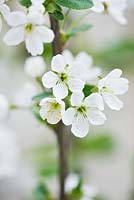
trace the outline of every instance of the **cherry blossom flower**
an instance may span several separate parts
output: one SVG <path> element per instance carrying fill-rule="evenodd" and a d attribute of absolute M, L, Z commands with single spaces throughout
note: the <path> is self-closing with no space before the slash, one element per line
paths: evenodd
<path fill-rule="evenodd" d="M 8 128 L 7 128 L 2 125 L 0 125 L 0 178 L 7 177 L 9 177 L 15 175 L 16 170 L 17 166 L 18 149 L 17 148 L 16 140 L 14 131 L 13 131 Z"/>
<path fill-rule="evenodd" d="M 2 25 L 2 21 L 1 14 L 6 21 L 10 13 L 10 8 L 4 3 L 7 1 L 3 0 L 0 0 L 0 30 L 1 32 Z"/>
<path fill-rule="evenodd" d="M 45 8 L 43 4 L 45 0 L 31 0 L 32 5 L 29 7 L 29 11 L 38 12 L 42 14 L 44 14 L 45 10 Z"/>
<path fill-rule="evenodd" d="M 95 66 L 94 68 L 93 65 L 93 60 L 92 56 L 89 55 L 85 52 L 81 52 L 76 55 L 76 57 L 74 57 L 72 53 L 68 50 L 64 50 L 62 54 L 63 55 L 65 60 L 69 62 L 69 64 L 72 68 L 72 74 L 74 73 L 76 75 L 81 79 L 86 82 L 88 82 L 92 80 L 97 78 L 101 74 L 101 70 L 100 68 Z"/>
<path fill-rule="evenodd" d="M 125 93 L 128 89 L 128 80 L 120 77 L 122 74 L 122 70 L 118 69 L 114 69 L 104 78 L 99 81 L 98 86 L 99 92 L 103 99 L 109 107 L 113 110 L 119 110 L 123 107 L 123 103 L 117 96 L 117 95 L 121 95 Z"/>
<path fill-rule="evenodd" d="M 80 181 L 80 176 L 79 178 L 78 174 L 72 173 L 68 175 L 65 181 L 65 190 L 67 194 L 71 192 L 72 192 L 72 190 L 76 188 L 78 185 Z"/>
<path fill-rule="evenodd" d="M 65 110 L 65 103 L 61 100 L 59 100 L 55 98 L 43 98 L 45 99 L 41 100 L 40 104 L 41 108 L 40 110 L 40 114 L 43 120 L 47 120 L 48 123 L 52 124 L 56 124 L 61 120 L 62 114 Z"/>
<path fill-rule="evenodd" d="M 97 125 L 103 125 L 106 120 L 106 119 L 105 115 L 101 112 L 104 108 L 102 99 L 99 94 L 95 93 L 92 94 L 84 99 L 84 94 L 82 93 L 73 93 L 71 97 L 71 103 L 73 107 L 68 108 L 63 114 L 62 119 L 64 124 L 67 125 L 67 126 L 72 124 L 72 126 L 71 130 L 74 135 L 81 138 L 86 136 L 88 134 L 89 130 L 89 126 L 90 124 Z"/>
<path fill-rule="evenodd" d="M 127 22 L 127 21 L 124 16 L 123 14 L 125 9 L 126 9 L 127 5 L 127 0 L 93 0 L 94 5 L 91 9 L 92 11 L 97 12 L 103 12 L 108 13 L 117 21 L 121 24 L 126 24 Z"/>
<path fill-rule="evenodd" d="M 32 98 L 34 96 L 38 93 L 38 89 L 37 88 L 34 84 L 30 82 L 26 82 L 17 92 L 14 97 L 14 101 L 13 102 L 16 106 L 23 107 L 28 107 L 32 106 L 33 103 Z"/>
<path fill-rule="evenodd" d="M 38 56 L 34 57 L 31 57 L 27 58 L 26 62 L 25 63 L 25 73 L 30 77 L 34 78 L 41 77 L 45 71 L 46 67 L 46 64 L 43 58 L 44 57 Z"/>
<path fill-rule="evenodd" d="M 1 120 L 6 117 L 7 113 L 8 115 L 9 108 L 9 104 L 7 98 L 2 94 L 0 94 L 0 120 Z"/>
<path fill-rule="evenodd" d="M 81 80 L 80 80 L 78 76 L 74 74 L 72 74 L 72 69 L 67 60 L 65 60 L 63 55 L 57 54 L 59 55 L 54 56 L 52 59 L 51 65 L 52 71 L 47 72 L 43 77 L 42 80 L 44 87 L 49 88 L 53 88 L 53 93 L 56 98 L 60 99 L 64 99 L 68 94 L 68 89 L 72 92 L 78 92 L 83 90 L 84 86 L 84 82 Z"/>
<path fill-rule="evenodd" d="M 9 16 L 7 21 L 10 26 L 12 27 L 6 34 L 4 38 L 4 42 L 8 45 L 11 46 L 15 46 L 19 44 L 24 41 L 25 41 L 26 45 L 26 48 L 30 54 L 31 53 L 34 56 L 42 54 L 44 49 L 43 43 L 47 43 L 52 42 L 54 38 L 54 34 L 52 30 L 45 26 L 44 21 L 44 16 L 41 14 L 37 12 L 30 12 L 26 15 L 25 13 L 18 11 L 13 11 Z"/>

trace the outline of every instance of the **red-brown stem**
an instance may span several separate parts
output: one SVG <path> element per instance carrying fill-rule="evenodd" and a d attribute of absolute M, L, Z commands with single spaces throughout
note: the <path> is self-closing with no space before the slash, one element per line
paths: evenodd
<path fill-rule="evenodd" d="M 68 172 L 68 157 L 69 141 L 69 137 L 65 130 L 64 126 L 62 122 L 60 122 L 55 129 L 56 134 L 58 142 L 59 154 L 59 173 L 60 185 L 60 189 L 59 200 L 67 200 L 67 195 L 65 193 L 65 180 L 67 176 Z M 60 34 L 58 21 L 50 15 L 50 18 L 51 28 L 54 32 L 55 34 L 55 38 L 52 44 L 53 56 L 58 54 L 62 52 L 62 47 L 60 39 Z"/>

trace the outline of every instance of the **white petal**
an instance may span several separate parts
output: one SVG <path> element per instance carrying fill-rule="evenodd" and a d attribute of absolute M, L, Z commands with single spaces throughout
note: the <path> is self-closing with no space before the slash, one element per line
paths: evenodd
<path fill-rule="evenodd" d="M 92 80 L 98 78 L 96 77 L 100 76 L 102 71 L 101 70 L 101 69 L 97 67 L 92 67 L 94 68 L 88 69 L 88 70 L 85 74 L 84 72 L 83 78 L 84 76 L 84 81 L 88 82 Z"/>
<path fill-rule="evenodd" d="M 113 70 L 104 78 L 108 79 L 112 79 L 119 78 L 122 74 L 122 70 L 120 69 L 115 69 Z"/>
<path fill-rule="evenodd" d="M 85 52 L 80 52 L 75 58 L 75 63 L 74 61 L 76 68 L 78 64 L 79 67 L 79 65 L 91 67 L 93 63 L 93 58 Z"/>
<path fill-rule="evenodd" d="M 77 117 L 75 117 L 73 121 L 71 130 L 73 134 L 77 137 L 82 138 L 84 137 L 88 134 L 89 130 L 89 124 L 87 119 L 82 116 L 83 115 L 78 114 Z"/>
<path fill-rule="evenodd" d="M 19 11 L 15 11 L 11 13 L 10 14 L 7 21 L 9 25 L 14 27 L 17 26 L 26 24 L 27 20 L 25 13 Z"/>
<path fill-rule="evenodd" d="M 24 28 L 22 27 L 15 27 L 17 28 L 13 28 L 9 30 L 6 34 L 4 38 L 4 42 L 8 45 L 10 46 L 14 46 L 19 44 L 24 41 Z"/>
<path fill-rule="evenodd" d="M 112 94 L 108 93 L 103 93 L 103 96 L 104 100 L 109 107 L 113 110 L 117 110 L 117 111 L 121 109 L 123 107 L 123 103 L 120 99 L 119 101 L 119 98 Z"/>
<path fill-rule="evenodd" d="M 71 96 L 71 102 L 72 106 L 80 106 L 81 105 L 84 98 L 84 96 L 83 92 L 79 92 L 81 93 L 73 93 Z"/>
<path fill-rule="evenodd" d="M 111 16 L 120 23 L 120 24 L 125 25 L 127 24 L 127 20 L 123 15 L 122 13 L 118 13 L 118 12 L 113 11 L 109 13 L 111 14 Z"/>
<path fill-rule="evenodd" d="M 7 5 L 3 4 L 1 5 L 0 6 L 0 12 L 3 16 L 5 20 L 7 20 L 9 16 L 10 13 L 10 9 Z"/>
<path fill-rule="evenodd" d="M 33 32 L 35 31 L 31 32 L 31 33 L 27 35 L 25 42 L 26 40 L 26 47 L 29 53 L 33 54 L 31 55 L 34 56 L 41 55 L 43 52 L 44 48 L 43 43 L 38 36 L 39 35 L 35 32 L 37 31 Z"/>
<path fill-rule="evenodd" d="M 45 0 L 31 0 L 32 4 L 43 4 Z"/>
<path fill-rule="evenodd" d="M 103 2 L 101 2 L 98 0 L 93 0 L 93 2 L 94 6 L 90 9 L 95 12 L 100 13 L 104 11 L 104 7 L 102 3 Z"/>
<path fill-rule="evenodd" d="M 67 49 L 63 51 L 62 54 L 67 63 L 71 66 L 74 60 L 73 54 L 68 50 Z"/>
<path fill-rule="evenodd" d="M 88 118 L 91 124 L 96 125 L 101 125 L 105 123 L 106 119 L 105 115 L 100 111 L 96 109 L 88 109 Z"/>
<path fill-rule="evenodd" d="M 114 92 L 114 94 L 121 95 L 125 93 L 126 91 L 127 93 L 128 87 L 128 80 L 124 78 L 119 78 L 119 79 L 112 81 L 111 82 L 111 88 Z"/>
<path fill-rule="evenodd" d="M 56 72 L 61 73 L 63 72 L 66 65 L 64 58 L 62 55 L 59 54 L 55 56 L 52 58 L 51 66 L 52 70 Z"/>
<path fill-rule="evenodd" d="M 48 109 L 47 103 L 45 106 L 41 107 L 40 111 L 40 115 L 43 120 L 45 120 L 47 117 L 48 112 L 49 108 Z"/>
<path fill-rule="evenodd" d="M 66 85 L 62 83 L 58 83 L 57 85 L 53 87 L 53 93 L 56 98 L 60 99 L 64 99 L 68 94 L 68 89 Z"/>
<path fill-rule="evenodd" d="M 101 110 L 104 110 L 104 105 L 102 96 L 98 93 L 92 93 L 92 94 L 85 98 L 84 103 L 86 106 L 86 107 L 97 108 Z"/>
<path fill-rule="evenodd" d="M 43 77 L 42 78 L 42 82 L 44 86 L 44 87 L 49 88 L 51 88 L 55 86 L 58 80 L 58 76 L 53 72 L 49 71 L 50 72 L 45 73 Z"/>
<path fill-rule="evenodd" d="M 71 77 L 68 81 L 69 88 L 71 92 L 81 92 L 83 90 L 85 82 L 79 79 L 72 78 Z"/>
<path fill-rule="evenodd" d="M 69 108 L 63 113 L 62 118 L 63 123 L 67 126 L 72 124 L 73 119 L 76 112 L 77 111 L 73 108 Z"/>
<path fill-rule="evenodd" d="M 45 20 L 44 15 L 43 15 L 37 11 L 36 10 L 32 10 L 34 11 L 29 12 L 27 16 L 28 23 L 30 23 L 36 25 L 40 25 L 44 24 Z"/>
<path fill-rule="evenodd" d="M 40 38 L 44 43 L 48 43 L 52 42 L 54 38 L 54 34 L 52 30 L 44 26 L 38 26 L 37 28 L 36 26 L 37 33 Z"/>
<path fill-rule="evenodd" d="M 48 112 L 47 119 L 48 123 L 53 124 L 57 124 L 61 119 L 61 114 L 60 110 L 55 110 L 51 112 Z"/>

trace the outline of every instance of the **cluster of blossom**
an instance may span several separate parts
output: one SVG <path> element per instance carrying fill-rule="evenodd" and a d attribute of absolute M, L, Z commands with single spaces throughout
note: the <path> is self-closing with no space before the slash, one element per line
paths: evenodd
<path fill-rule="evenodd" d="M 6 34 L 4 38 L 4 41 L 7 45 L 12 46 L 18 45 L 24 41 L 25 42 L 27 51 L 34 56 L 43 54 L 44 47 L 43 44 L 52 42 L 54 38 L 54 34 L 52 30 L 46 26 L 46 14 L 45 9 L 43 4 L 45 0 L 31 0 L 32 5 L 28 8 L 27 8 L 26 12 L 19 11 L 15 11 L 11 12 L 9 7 L 5 4 L 7 0 L 0 0 L 0 13 L 6 21 L 7 23 L 11 28 Z M 93 0 L 94 6 L 90 9 L 95 12 L 105 13 L 103 12 L 108 13 L 119 22 L 122 24 L 126 24 L 126 20 L 123 14 L 123 13 L 126 8 L 127 4 L 127 0 Z M 2 24 L 1 15 L 0 18 L 0 30 L 2 26 Z"/>
<path fill-rule="evenodd" d="M 75 136 L 80 137 L 85 137 L 88 133 L 90 124 L 95 125 L 101 125 L 105 123 L 106 117 L 103 112 L 104 108 L 104 101 L 107 105 L 107 106 L 113 110 L 120 110 L 123 106 L 123 102 L 117 96 L 124 94 L 128 89 L 128 80 L 121 77 L 122 73 L 121 69 L 115 69 L 110 72 L 106 77 L 98 79 L 98 83 L 96 86 L 96 91 L 92 93 L 88 96 L 85 96 L 83 91 L 85 84 L 89 84 L 92 79 L 98 76 L 100 71 L 99 68 L 92 68 L 91 57 L 84 52 L 80 53 L 74 58 L 72 54 L 68 50 L 64 50 L 62 54 L 57 55 L 52 58 L 51 67 L 52 71 L 45 73 L 42 78 L 42 82 L 45 88 L 52 89 L 53 97 L 48 97 L 41 100 L 40 104 L 41 108 L 40 113 L 42 119 L 46 120 L 51 124 L 57 124 L 61 119 L 65 125 L 72 125 L 71 131 Z M 87 80 L 88 77 L 90 80 Z"/>

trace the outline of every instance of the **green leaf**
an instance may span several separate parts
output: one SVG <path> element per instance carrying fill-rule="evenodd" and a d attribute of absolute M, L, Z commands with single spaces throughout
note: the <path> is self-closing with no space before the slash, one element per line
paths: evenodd
<path fill-rule="evenodd" d="M 52 92 L 48 92 L 46 91 L 44 92 L 32 97 L 32 100 L 35 101 L 39 101 L 44 98 L 47 97 L 51 96 L 52 94 Z"/>
<path fill-rule="evenodd" d="M 39 107 L 37 106 L 32 108 L 32 112 L 33 114 L 36 118 L 37 119 L 42 122 L 43 122 L 43 121 L 40 115 L 39 111 Z"/>
<path fill-rule="evenodd" d="M 26 7 L 32 6 L 31 5 L 31 1 L 29 0 L 19 0 L 20 4 Z"/>
<path fill-rule="evenodd" d="M 35 189 L 34 188 L 33 195 L 35 200 L 41 200 L 48 199 L 50 195 L 49 196 L 49 192 L 47 188 L 43 183 L 39 183 Z"/>
<path fill-rule="evenodd" d="M 86 25 L 83 25 L 79 27 L 74 28 L 68 31 L 66 32 L 68 33 L 66 33 L 68 37 L 73 36 L 78 33 L 87 31 L 92 28 L 92 25 L 84 24 Z"/>
<path fill-rule="evenodd" d="M 92 93 L 98 92 L 98 88 L 94 85 L 90 85 L 86 84 L 83 90 L 83 92 L 85 96 L 86 97 L 90 95 Z"/>
<path fill-rule="evenodd" d="M 64 16 L 61 11 L 59 11 L 55 10 L 53 14 L 53 15 L 55 18 L 55 19 L 59 20 L 63 20 L 64 18 Z"/>
<path fill-rule="evenodd" d="M 91 8 L 93 6 L 93 2 L 90 0 L 56 0 L 56 3 L 60 4 L 59 5 L 73 9 L 79 10 Z"/>

